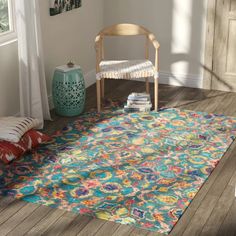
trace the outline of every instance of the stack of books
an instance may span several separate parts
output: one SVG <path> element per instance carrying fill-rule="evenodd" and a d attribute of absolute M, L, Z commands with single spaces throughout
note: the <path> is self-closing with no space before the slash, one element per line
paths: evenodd
<path fill-rule="evenodd" d="M 132 93 L 128 96 L 127 105 L 124 106 L 124 111 L 129 113 L 130 112 L 150 112 L 152 105 L 150 98 L 150 95 L 146 93 Z"/>

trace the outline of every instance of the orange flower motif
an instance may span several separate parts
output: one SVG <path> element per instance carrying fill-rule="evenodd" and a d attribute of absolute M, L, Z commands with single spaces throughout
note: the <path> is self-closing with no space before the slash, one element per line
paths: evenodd
<path fill-rule="evenodd" d="M 82 201 L 82 203 L 88 206 L 91 206 L 97 204 L 98 200 L 99 199 L 90 199 L 92 200 L 88 200 Z"/>
<path fill-rule="evenodd" d="M 153 142 L 157 143 L 161 141 L 160 140 L 159 138 L 153 138 Z"/>
<path fill-rule="evenodd" d="M 185 182 L 176 183 L 178 184 L 174 185 L 178 188 L 184 188 L 191 187 L 191 184 L 187 182 L 183 181 Z"/>
<path fill-rule="evenodd" d="M 60 199 L 65 198 L 65 193 L 63 192 L 52 191 L 54 192 L 52 194 L 54 198 Z"/>
<path fill-rule="evenodd" d="M 142 180 L 142 175 L 138 174 L 139 173 L 134 173 L 132 176 L 132 178 L 139 180 Z"/>
<path fill-rule="evenodd" d="M 24 197 L 24 195 L 19 193 L 18 192 L 15 196 L 16 199 L 22 199 L 20 198 Z"/>
<path fill-rule="evenodd" d="M 109 155 L 107 154 L 103 154 L 102 153 L 101 158 L 105 159 L 109 159 Z"/>
<path fill-rule="evenodd" d="M 163 221 L 164 219 L 164 217 L 159 213 L 154 213 L 153 216 L 155 219 L 155 220 L 159 221 Z"/>
<path fill-rule="evenodd" d="M 125 173 L 125 171 L 121 170 L 117 170 L 116 173 L 119 177 L 121 175 L 122 177 Z"/>
<path fill-rule="evenodd" d="M 129 163 L 132 164 L 136 164 L 140 161 L 130 159 L 126 161 Z"/>
<path fill-rule="evenodd" d="M 123 180 L 123 184 L 126 185 L 132 184 L 130 183 L 132 182 L 128 179 L 124 179 L 126 180 Z"/>
<path fill-rule="evenodd" d="M 129 148 L 129 150 L 136 150 L 137 148 L 137 146 L 135 145 L 130 145 Z"/>
<path fill-rule="evenodd" d="M 159 184 L 169 184 L 175 181 L 172 179 L 161 179 L 159 182 Z"/>
<path fill-rule="evenodd" d="M 164 187 L 160 187 L 158 190 L 158 191 L 163 192 L 168 192 L 168 188 Z"/>
<path fill-rule="evenodd" d="M 181 168 L 177 167 L 178 166 L 174 166 L 169 169 L 173 171 L 176 173 L 181 173 Z M 180 147 L 180 149 L 181 149 L 181 148 Z"/>
<path fill-rule="evenodd" d="M 48 196 L 49 191 L 47 189 L 43 188 L 39 188 L 38 191 L 39 194 L 44 197 Z"/>

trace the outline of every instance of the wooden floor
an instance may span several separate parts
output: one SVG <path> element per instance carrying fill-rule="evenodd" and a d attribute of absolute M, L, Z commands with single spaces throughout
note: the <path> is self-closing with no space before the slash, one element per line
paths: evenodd
<path fill-rule="evenodd" d="M 66 212 L 39 205 L 24 202 L 7 198 L 0 198 L 0 236 L 9 235 L 17 236 L 22 235 L 74 235 L 85 236 L 92 235 L 101 236 L 144 235 L 152 236 L 161 234 L 146 231 L 127 226 L 101 220 L 77 215 L 70 212 Z M 236 235 L 236 204 L 235 195 L 236 173 L 236 144 L 234 143 L 230 148 L 213 173 L 194 199 L 190 206 L 186 211 L 173 230 L 170 235 L 190 236 L 199 235 L 204 235 L 209 236 L 213 235 L 226 236 Z M 231 116 L 236 116 L 236 94 L 216 91 L 211 91 L 196 89 L 161 85 L 159 91 L 159 106 L 172 107 L 183 109 L 220 113 Z M 142 82 L 120 81 L 108 81 L 106 88 L 106 96 L 115 99 L 126 99 L 127 95 L 132 91 L 140 92 L 144 90 L 144 85 Z M 74 120 L 76 118 L 61 118 L 54 115 L 54 121 L 46 123 L 45 131 L 50 133 L 65 126 L 67 122 Z M 95 107 L 96 97 L 95 86 L 91 86 L 87 91 L 87 99 L 86 110 Z"/>

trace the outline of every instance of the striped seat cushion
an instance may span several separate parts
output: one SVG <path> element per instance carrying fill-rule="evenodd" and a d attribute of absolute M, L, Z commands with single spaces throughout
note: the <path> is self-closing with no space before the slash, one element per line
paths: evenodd
<path fill-rule="evenodd" d="M 100 71 L 96 76 L 97 80 L 104 79 L 102 78 L 119 79 L 134 79 L 141 78 L 154 77 L 152 76 L 157 77 L 158 75 L 151 61 L 147 60 L 128 60 L 114 61 L 111 60 L 107 61 L 101 61 L 100 66 Z"/>
<path fill-rule="evenodd" d="M 20 138 L 28 131 L 31 129 L 36 128 L 38 128 L 40 125 L 40 121 L 37 119 L 30 118 L 24 117 L 0 117 L 0 140 L 3 140 L 13 142 L 19 142 Z"/>

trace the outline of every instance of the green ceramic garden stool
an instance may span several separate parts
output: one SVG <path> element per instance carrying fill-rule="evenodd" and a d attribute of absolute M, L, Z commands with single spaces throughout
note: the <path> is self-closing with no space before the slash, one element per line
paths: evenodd
<path fill-rule="evenodd" d="M 57 67 L 54 72 L 52 88 L 53 100 L 55 108 L 57 114 L 63 116 L 75 116 L 79 115 L 83 112 L 85 103 L 85 84 L 83 74 L 80 67 L 72 64 L 71 67 L 67 65 Z"/>

